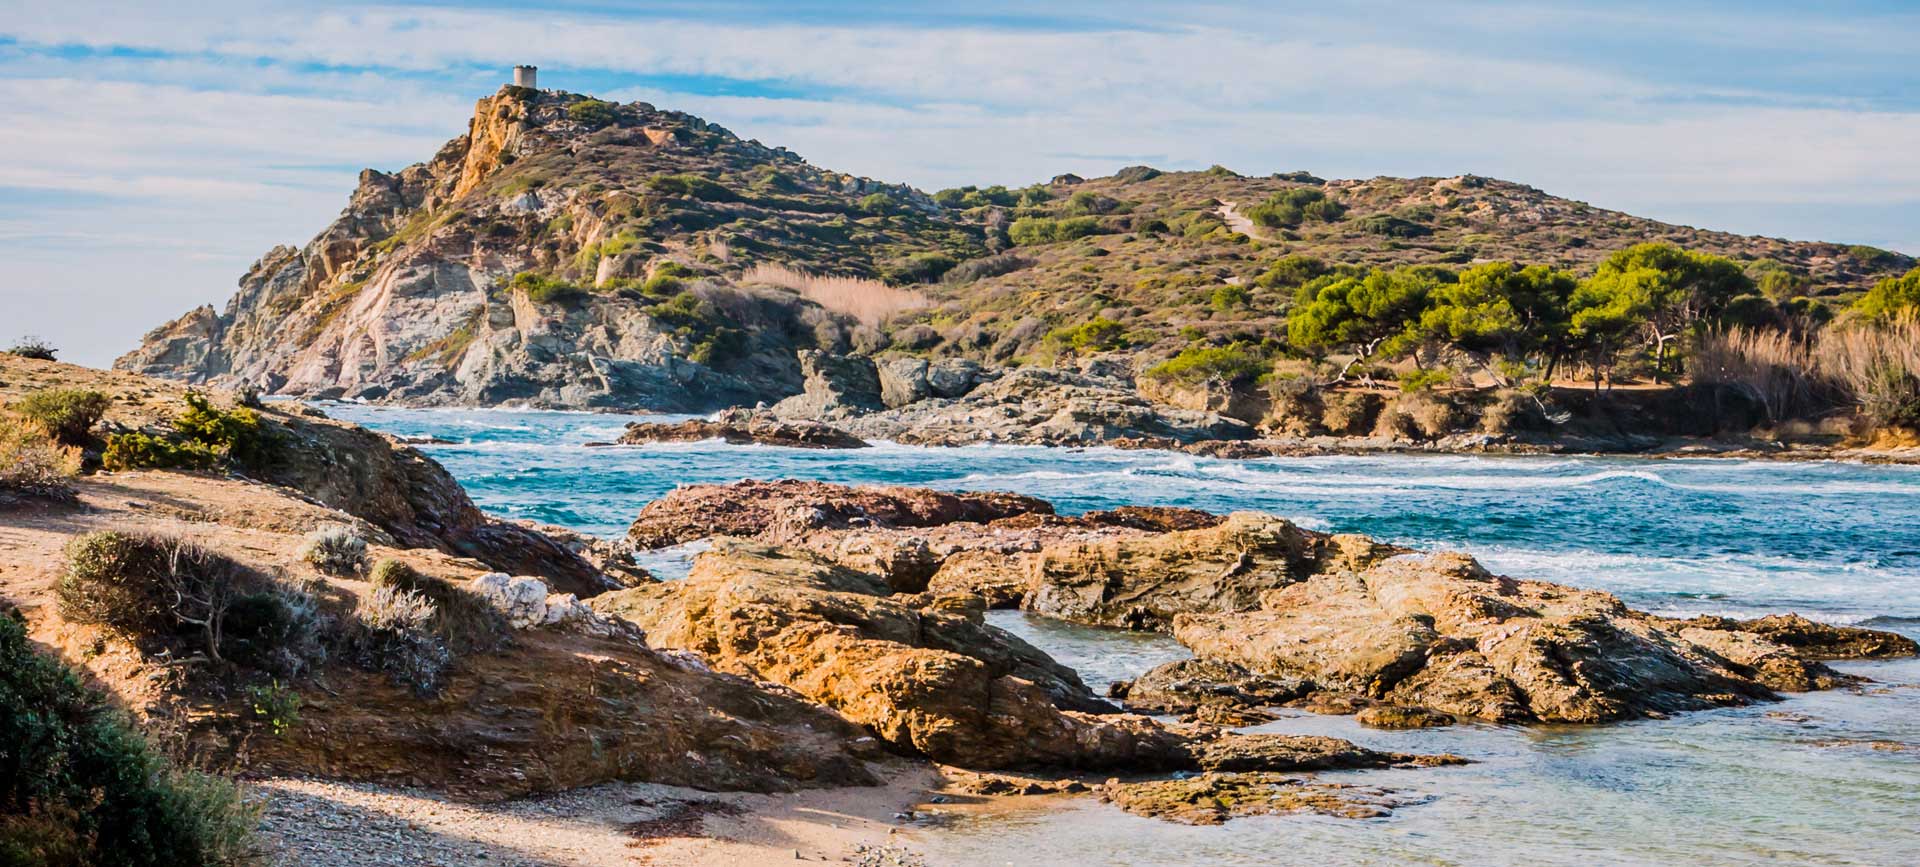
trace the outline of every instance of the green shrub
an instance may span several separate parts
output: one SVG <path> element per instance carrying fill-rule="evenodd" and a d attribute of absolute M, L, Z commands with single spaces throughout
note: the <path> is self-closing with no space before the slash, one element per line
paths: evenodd
<path fill-rule="evenodd" d="M 84 445 L 91 439 L 90 432 L 104 414 L 111 400 L 100 392 L 81 389 L 46 389 L 28 393 L 10 408 L 23 417 L 41 426 L 51 438 L 64 445 Z"/>
<path fill-rule="evenodd" d="M 529 271 L 517 274 L 507 283 L 510 290 L 525 292 L 529 300 L 539 305 L 569 305 L 577 303 L 587 297 L 587 291 L 566 280 Z"/>
<path fill-rule="evenodd" d="M 1219 164 L 1213 164 L 1203 173 L 1210 176 L 1234 178 L 1242 177 L 1239 174 Z"/>
<path fill-rule="evenodd" d="M 1256 379 L 1266 371 L 1268 364 L 1264 355 L 1255 348 L 1236 343 L 1225 347 L 1203 346 L 1189 346 L 1177 355 L 1148 369 L 1144 374 L 1151 378 L 1190 384 L 1213 383 L 1233 384 Z"/>
<path fill-rule="evenodd" d="M 1868 292 L 1854 302 L 1853 309 L 1866 318 L 1883 321 L 1890 321 L 1906 313 L 1920 308 L 1920 268 L 1916 268 L 1899 277 L 1891 277 L 1881 280 Z"/>
<path fill-rule="evenodd" d="M 241 865 L 262 862 L 263 854 L 254 837 L 259 808 L 244 801 L 238 789 L 227 781 L 168 765 L 103 695 L 86 688 L 72 669 L 34 651 L 16 614 L 0 616 L 0 732 L 0 864 L 147 865 Z"/>
<path fill-rule="evenodd" d="M 1009 237 L 1017 246 L 1024 246 L 1073 240 L 1095 234 L 1100 230 L 1099 220 L 1089 215 L 1056 220 L 1042 217 L 1024 217 L 1014 221 L 1008 228 Z"/>
<path fill-rule="evenodd" d="M 183 442 L 160 436 L 137 431 L 109 436 L 102 460 L 105 468 L 113 471 L 148 468 L 161 469 L 206 469 L 218 463 L 220 456 L 205 444 L 189 441 Z"/>
<path fill-rule="evenodd" d="M 1887 250 L 1867 245 L 1855 245 L 1848 248 L 1848 255 L 1861 263 L 1873 267 L 1891 267 L 1899 261 L 1898 255 Z"/>
<path fill-rule="evenodd" d="M 1078 354 L 1113 350 L 1128 346 L 1124 326 L 1118 322 L 1101 316 L 1079 325 L 1057 328 L 1047 333 L 1045 341 Z"/>
<path fill-rule="evenodd" d="M 257 413 L 245 407 L 228 410 L 217 409 L 203 394 L 190 391 L 183 397 L 189 410 L 174 419 L 172 435 L 158 435 L 139 431 L 109 436 L 102 463 L 109 470 L 152 468 L 204 469 L 229 461 L 245 466 L 259 466 L 271 459 L 272 439 Z"/>
<path fill-rule="evenodd" d="M 705 201 L 734 201 L 739 197 L 730 189 L 714 181 L 698 175 L 686 174 L 656 176 L 648 180 L 648 184 L 651 189 L 665 194 L 685 196 Z"/>
<path fill-rule="evenodd" d="M 1311 188 L 1293 188 L 1274 193 L 1265 201 L 1248 209 L 1244 214 L 1255 224 L 1270 228 L 1291 228 L 1308 219 L 1330 222 L 1340 219 L 1345 213 L 1344 207 L 1326 197 L 1322 190 Z"/>
<path fill-rule="evenodd" d="M 876 192 L 861 198 L 858 203 L 859 210 L 869 214 L 878 215 L 885 215 L 895 213 L 899 208 L 898 201 L 892 196 L 883 192 Z"/>
<path fill-rule="evenodd" d="M 1429 391 L 1450 383 L 1453 379 L 1452 372 L 1443 368 L 1432 368 L 1410 371 L 1397 377 L 1400 390 L 1407 393 Z"/>
<path fill-rule="evenodd" d="M 303 701 L 298 693 L 286 688 L 276 679 L 264 685 L 253 685 L 246 688 L 245 693 L 248 706 L 254 718 L 266 726 L 271 733 L 277 736 L 285 734 L 300 721 L 299 711 Z"/>
<path fill-rule="evenodd" d="M 1247 306 L 1251 300 L 1251 293 L 1246 287 L 1232 284 L 1224 284 L 1215 288 L 1211 295 L 1210 304 L 1217 311 L 1226 312 Z"/>
<path fill-rule="evenodd" d="M 938 252 L 920 252 L 894 261 L 882 267 L 882 276 L 895 283 L 930 283 L 938 280 L 959 264 L 952 256 Z"/>
<path fill-rule="evenodd" d="M 615 122 L 618 117 L 617 105 L 609 102 L 590 98 L 568 106 L 567 112 L 570 119 L 595 128 L 602 127 Z"/>
<path fill-rule="evenodd" d="M 1380 214 L 1376 214 L 1356 221 L 1356 225 L 1360 230 L 1369 234 L 1392 238 L 1414 238 L 1431 234 L 1432 230 L 1427 226 L 1395 216 Z"/>
<path fill-rule="evenodd" d="M 368 573 L 368 580 L 375 588 L 386 587 L 408 590 L 417 590 L 424 578 L 417 570 L 399 559 L 383 558 L 375 563 Z"/>

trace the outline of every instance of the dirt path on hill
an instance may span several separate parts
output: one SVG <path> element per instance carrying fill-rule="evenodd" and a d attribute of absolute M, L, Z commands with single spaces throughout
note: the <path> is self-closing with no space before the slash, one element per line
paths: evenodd
<path fill-rule="evenodd" d="M 1231 201 L 1221 200 L 1217 212 L 1232 230 L 1259 241 L 1270 242 L 1275 239 L 1259 231 L 1251 220 L 1237 210 L 1237 203 Z"/>

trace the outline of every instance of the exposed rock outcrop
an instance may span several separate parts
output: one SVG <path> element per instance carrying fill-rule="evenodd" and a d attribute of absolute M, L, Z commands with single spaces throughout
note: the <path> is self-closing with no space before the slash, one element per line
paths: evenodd
<path fill-rule="evenodd" d="M 814 370 L 807 393 L 775 405 L 771 414 L 782 419 L 825 420 L 863 438 L 929 445 L 962 445 L 985 442 L 1057 445 L 1086 444 L 1126 438 L 1145 438 L 1180 444 L 1209 440 L 1237 440 L 1252 437 L 1251 426 L 1212 412 L 1184 410 L 1154 403 L 1140 396 L 1127 379 L 1097 368 L 1085 371 L 1051 368 L 1020 368 L 1002 372 L 953 398 L 931 396 L 905 400 L 920 393 L 913 364 L 889 362 L 887 376 L 878 375 L 871 360 L 856 357 L 839 360 L 833 368 L 803 354 L 803 364 Z M 927 395 L 950 393 L 958 389 L 938 387 L 940 381 L 982 378 L 980 373 L 939 373 L 937 367 L 927 368 Z M 893 381 L 891 401 L 881 394 L 883 381 Z"/>
<path fill-rule="evenodd" d="M 754 537 L 777 541 L 817 531 L 863 527 L 927 527 L 959 522 L 981 523 L 1016 515 L 1052 513 L 1052 505 L 1035 498 L 1005 493 L 950 493 L 917 488 L 872 486 L 856 487 L 817 482 L 786 480 L 770 482 L 746 481 L 730 485 L 698 485 L 679 487 L 645 506 L 627 533 L 637 548 L 657 548 L 716 535 Z"/>
<path fill-rule="evenodd" d="M 695 419 L 679 422 L 630 422 L 618 442 L 627 445 L 655 442 L 692 442 L 719 439 L 731 444 L 756 444 L 795 448 L 846 449 L 865 448 L 868 443 L 843 431 L 819 422 L 783 422 L 733 410 L 719 413 L 713 420 Z"/>
<path fill-rule="evenodd" d="M 1173 635 L 1201 656 L 1270 676 L 1302 678 L 1326 689 L 1358 695 L 1363 701 L 1422 707 L 1453 716 L 1517 722 L 1603 722 L 1772 699 L 1775 689 L 1825 688 L 1844 682 L 1844 677 L 1757 632 L 1690 627 L 1633 612 L 1606 593 L 1490 575 L 1474 560 L 1458 554 L 1403 554 L 1357 571 L 1336 569 L 1262 595 L 1258 609 L 1228 614 L 1183 614 L 1173 620 Z M 1880 647 L 1910 653 L 1910 644 L 1885 638 Z"/>
<path fill-rule="evenodd" d="M 1167 727 L 1145 717 L 1108 713 L 1112 708 L 1091 695 L 1072 672 L 1009 634 L 979 622 L 979 609 L 950 610 L 895 600 L 877 577 L 829 564 L 807 555 L 740 542 L 723 542 L 697 559 L 689 577 L 680 583 L 610 593 L 592 601 L 597 610 L 635 619 L 659 645 L 697 651 L 718 668 L 782 684 L 865 725 L 897 750 L 974 769 L 1049 767 L 1158 771 L 1186 769 L 1271 770 L 1382 764 L 1406 759 L 1365 751 L 1341 741 L 1227 734 L 1205 727 Z"/>
<path fill-rule="evenodd" d="M 1397 795 L 1390 789 L 1327 782 L 1275 773 L 1233 774 L 1207 773 L 1183 778 L 1125 782 L 1113 779 L 1099 789 L 1101 799 L 1131 813 L 1191 825 L 1218 825 L 1237 817 L 1308 812 L 1353 819 L 1379 818 L 1390 815 L 1394 808 L 1419 801 Z"/>

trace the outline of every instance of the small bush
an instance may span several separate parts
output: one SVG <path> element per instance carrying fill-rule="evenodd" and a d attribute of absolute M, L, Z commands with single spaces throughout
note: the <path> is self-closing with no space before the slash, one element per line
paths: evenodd
<path fill-rule="evenodd" d="M 206 445 L 195 442 L 182 442 L 163 437 L 137 431 L 109 436 L 102 460 L 104 468 L 114 471 L 151 468 L 156 469 L 206 469 L 218 463 L 219 455 Z"/>
<path fill-rule="evenodd" d="M 943 276 L 944 283 L 959 284 L 1003 275 L 1033 265 L 1031 260 L 1013 253 L 1003 253 L 997 255 L 960 262 Z"/>
<path fill-rule="evenodd" d="M 1233 310 L 1246 307 L 1251 302 L 1251 293 L 1246 287 L 1232 284 L 1224 284 L 1215 288 L 1211 295 L 1210 304 L 1214 310 L 1221 312 L 1229 312 Z"/>
<path fill-rule="evenodd" d="M 1076 354 L 1106 351 L 1123 348 L 1128 344 L 1124 326 L 1119 322 L 1101 317 L 1074 326 L 1064 326 L 1048 332 L 1045 337 L 1046 341 Z"/>
<path fill-rule="evenodd" d="M 1431 234 L 1432 230 L 1425 225 L 1395 216 L 1381 214 L 1377 214 L 1357 220 L 1355 226 L 1365 233 L 1391 238 L 1410 239 Z"/>
<path fill-rule="evenodd" d="M 267 727 L 270 732 L 277 736 L 285 734 L 300 721 L 299 711 L 303 701 L 298 693 L 286 688 L 276 679 L 265 685 L 253 685 L 246 688 L 245 693 L 248 706 L 254 718 Z"/>
<path fill-rule="evenodd" d="M 883 276 L 896 283 L 930 283 L 938 280 L 959 263 L 952 257 L 940 252 L 924 252 L 913 254 L 889 263 L 882 268 Z"/>
<path fill-rule="evenodd" d="M 138 642 L 165 642 L 184 634 L 197 634 L 199 647 L 212 660 L 221 661 L 230 609 L 236 600 L 263 581 L 243 565 L 176 538 L 135 536 L 114 531 L 96 531 L 72 539 L 65 548 L 66 564 L 55 590 L 59 612 L 70 621 L 100 625 Z"/>
<path fill-rule="evenodd" d="M 384 558 L 376 562 L 368 574 L 368 581 L 376 588 L 388 587 L 405 590 L 417 590 L 423 579 L 422 575 L 412 567 L 404 562 L 390 558 Z"/>
<path fill-rule="evenodd" d="M 422 593 L 396 586 L 378 586 L 362 598 L 354 613 L 358 628 L 352 642 L 359 663 L 370 670 L 387 672 L 396 682 L 424 695 L 436 691 L 452 658 L 448 645 L 431 629 L 438 608 Z"/>
<path fill-rule="evenodd" d="M 1321 424 L 1328 432 L 1338 435 L 1358 435 L 1370 429 L 1374 422 L 1375 403 L 1369 395 L 1362 392 L 1343 391 L 1330 394 L 1323 398 L 1324 411 Z"/>
<path fill-rule="evenodd" d="M 90 431 L 104 414 L 110 402 L 109 398 L 100 392 L 81 389 L 47 389 L 28 393 L 10 408 L 25 418 L 41 426 L 49 436 L 61 444 L 73 446 L 85 445 L 91 440 Z"/>
<path fill-rule="evenodd" d="M 69 482 L 81 470 L 82 456 L 78 448 L 60 445 L 47 435 L 40 425 L 10 416 L 0 414 L 0 492 L 44 496 L 62 496 L 70 494 Z"/>
<path fill-rule="evenodd" d="M 355 575 L 363 567 L 367 554 L 367 543 L 350 525 L 330 525 L 308 533 L 297 557 L 323 572 L 336 575 Z"/>
<path fill-rule="evenodd" d="M 1100 224 L 1097 218 L 1089 216 L 1079 216 L 1058 220 L 1041 217 L 1024 217 L 1014 221 L 1008 228 L 1009 237 L 1016 246 L 1026 246 L 1074 240 L 1099 233 Z"/>
<path fill-rule="evenodd" d="M 1293 188 L 1276 192 L 1265 201 L 1246 210 L 1245 216 L 1255 224 L 1269 228 L 1292 228 L 1309 219 L 1330 223 L 1344 216 L 1344 207 L 1328 198 L 1323 191 L 1313 188 Z"/>
<path fill-rule="evenodd" d="M 72 669 L 34 651 L 16 614 L 0 615 L 0 709 L 0 803 L 0 864 L 147 865 L 237 865 L 259 863 L 264 856 L 254 837 L 259 808 L 244 801 L 238 789 L 228 781 L 169 766 L 101 694 L 86 688 Z"/>
<path fill-rule="evenodd" d="M 618 117 L 617 105 L 609 102 L 589 98 L 568 106 L 567 112 L 570 119 L 588 126 L 596 128 L 612 124 Z"/>
<path fill-rule="evenodd" d="M 1208 383 L 1232 384 L 1253 380 L 1267 371 L 1266 357 L 1256 349 L 1237 343 L 1225 347 L 1190 346 L 1172 358 L 1148 369 L 1144 375 L 1155 379 L 1193 384 Z"/>
<path fill-rule="evenodd" d="M 705 201 L 732 201 L 739 198 L 733 191 L 718 183 L 698 175 L 683 174 L 656 176 L 648 181 L 649 187 L 656 191 L 672 195 L 686 196 Z"/>
<path fill-rule="evenodd" d="M 894 213 L 899 210 L 899 202 L 892 196 L 883 192 L 876 192 L 861 198 L 858 202 L 859 211 L 874 215 L 886 215 Z"/>
<path fill-rule="evenodd" d="M 521 272 L 513 277 L 508 284 L 509 290 L 524 292 L 532 303 L 543 305 L 570 305 L 579 303 L 587 297 L 588 292 L 575 284 L 560 278 L 544 275 L 534 272 Z"/>
<path fill-rule="evenodd" d="M 1431 368 L 1409 371 L 1397 377 L 1400 390 L 1406 393 L 1425 392 L 1452 383 L 1453 373 L 1445 368 Z"/>
<path fill-rule="evenodd" d="M 8 354 L 20 357 L 48 361 L 56 361 L 57 349 L 42 338 L 28 336 L 23 338 L 13 346 L 7 350 Z"/>

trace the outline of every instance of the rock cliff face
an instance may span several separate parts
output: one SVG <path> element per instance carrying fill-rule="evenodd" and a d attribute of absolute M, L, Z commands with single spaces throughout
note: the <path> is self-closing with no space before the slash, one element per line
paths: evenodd
<path fill-rule="evenodd" d="M 871 272 L 875 256 L 899 255 L 930 245 L 914 236 L 942 212 L 917 190 L 822 171 L 788 152 L 741 139 L 698 118 L 637 103 L 617 106 L 570 94 L 507 87 L 478 103 L 468 131 L 426 162 L 391 174 L 367 169 L 343 214 L 303 248 L 278 247 L 255 263 L 222 313 L 203 307 L 152 331 L 116 368 L 218 385 L 255 384 L 275 393 L 428 403 L 545 405 L 702 410 L 783 397 L 801 389 L 794 350 L 814 346 L 843 351 L 854 325 L 785 289 L 743 284 L 739 276 L 755 262 L 794 262 L 821 270 Z M 862 227 L 862 200 L 878 194 L 895 213 Z M 962 231 L 951 240 L 966 249 L 970 236 Z"/>

